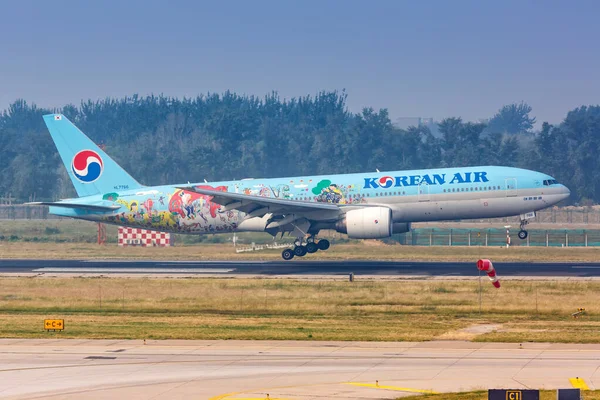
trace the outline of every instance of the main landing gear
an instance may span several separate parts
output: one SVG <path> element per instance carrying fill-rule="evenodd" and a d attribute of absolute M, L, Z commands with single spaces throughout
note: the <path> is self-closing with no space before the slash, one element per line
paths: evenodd
<path fill-rule="evenodd" d="M 282 255 L 283 260 L 292 260 L 295 256 L 302 257 L 310 253 L 310 254 L 315 253 L 319 250 L 325 251 L 330 247 L 330 243 L 327 239 L 322 239 L 315 243 L 315 238 L 311 236 L 307 240 L 307 244 L 303 246 L 301 238 L 297 240 L 293 249 L 287 249 L 283 250 Z"/>
<path fill-rule="evenodd" d="M 523 219 L 520 222 L 520 230 L 518 233 L 518 235 L 519 239 L 524 240 L 528 237 L 528 233 L 526 229 L 525 231 L 525 227 L 528 223 L 528 221 Z"/>

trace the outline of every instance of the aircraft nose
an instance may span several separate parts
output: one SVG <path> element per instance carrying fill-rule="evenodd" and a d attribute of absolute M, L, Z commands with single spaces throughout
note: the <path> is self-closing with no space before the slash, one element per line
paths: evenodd
<path fill-rule="evenodd" d="M 571 193 L 570 191 L 566 186 L 562 185 L 561 186 L 561 193 L 560 191 L 561 200 L 563 200 L 569 198 Z"/>

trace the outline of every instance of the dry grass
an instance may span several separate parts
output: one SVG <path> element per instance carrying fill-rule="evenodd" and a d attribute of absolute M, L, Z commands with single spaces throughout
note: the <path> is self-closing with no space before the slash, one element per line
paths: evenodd
<path fill-rule="evenodd" d="M 303 259 L 295 259 L 294 262 L 301 262 L 305 260 L 394 260 L 417 261 L 472 261 L 482 258 L 489 258 L 498 262 L 520 261 L 527 262 L 565 262 L 569 261 L 582 262 L 593 262 L 600 259 L 600 248 L 557 248 L 515 247 L 510 249 L 495 247 L 424 247 L 380 244 L 375 246 L 369 241 L 355 243 L 335 244 L 328 251 L 317 253 Z M 138 259 L 173 260 L 281 260 L 281 250 L 269 250 L 236 254 L 232 244 L 206 244 L 179 246 L 168 248 L 141 248 L 137 247 L 121 248 L 113 244 L 102 246 L 89 243 L 22 243 L 0 242 L 0 258 L 68 259 Z"/>
<path fill-rule="evenodd" d="M 173 279 L 73 278 L 0 278 L 0 337 L 45 337 L 49 335 L 41 330 L 43 318 L 66 318 L 67 331 L 53 335 L 64 337 L 109 338 L 253 339 L 375 340 L 388 341 L 416 341 L 437 339 L 471 339 L 479 341 L 539 341 L 593 343 L 600 342 L 600 318 L 595 308 L 600 302 L 600 282 L 505 282 L 501 290 L 494 289 L 486 282 L 482 295 L 482 313 L 479 313 L 477 282 L 468 281 L 439 282 L 425 281 L 367 281 L 361 282 L 276 280 L 270 279 L 220 279 L 195 278 Z M 496 332 L 466 337 L 459 330 L 475 324 L 497 324 L 502 327 Z M 570 316 L 578 307 L 586 307 L 586 314 L 577 320 Z M 534 303 L 537 292 L 537 311 Z"/>
<path fill-rule="evenodd" d="M 195 236 L 176 235 L 177 246 L 173 248 L 118 248 L 115 243 L 99 246 L 95 244 L 97 227 L 95 223 L 71 219 L 56 220 L 4 220 L 0 222 L 0 237 L 5 237 L 0 242 L 0 258 L 33 258 L 76 259 L 87 258 L 181 260 L 281 260 L 281 250 L 275 250 L 236 254 L 232 244 L 193 243 L 194 241 L 231 240 L 231 234 Z M 393 245 L 387 245 L 379 241 L 356 241 L 337 243 L 333 238 L 334 244 L 329 251 L 308 256 L 307 260 L 328 260 L 363 259 L 425 261 L 473 261 L 479 258 L 487 257 L 495 261 L 566 261 L 587 262 L 600 260 L 600 248 L 575 248 L 515 247 L 508 249 L 497 247 L 424 247 Z M 239 239 L 245 243 L 255 242 L 260 243 L 269 242 L 270 235 L 246 233 L 239 235 Z M 107 225 L 108 237 L 114 242 L 116 237 L 116 226 Z M 289 238 L 284 238 L 284 242 L 291 242 Z M 336 235 L 338 242 L 341 235 Z"/>
<path fill-rule="evenodd" d="M 488 391 L 475 391 L 477 392 L 459 393 L 446 393 L 434 395 L 423 395 L 404 397 L 399 398 L 399 400 L 488 400 Z M 555 400 L 557 395 L 555 390 L 544 390 L 540 392 L 540 400 Z M 582 393 L 582 398 L 586 400 L 600 400 L 600 391 L 586 391 Z"/>

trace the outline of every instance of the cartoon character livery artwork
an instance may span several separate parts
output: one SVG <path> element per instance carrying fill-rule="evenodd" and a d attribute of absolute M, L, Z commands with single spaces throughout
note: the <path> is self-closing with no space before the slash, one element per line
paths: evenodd
<path fill-rule="evenodd" d="M 296 238 L 294 247 L 283 251 L 282 257 L 287 260 L 330 248 L 326 239 L 316 240 L 320 230 L 334 230 L 358 239 L 377 239 L 409 231 L 412 222 L 501 217 L 519 215 L 521 219 L 520 239 L 527 238 L 526 224 L 536 211 L 554 205 L 570 196 L 569 190 L 544 173 L 508 167 L 489 166 L 317 176 L 230 181 L 148 187 L 141 185 L 65 117 L 59 114 L 44 115 L 45 122 L 79 197 L 55 202 L 29 203 L 49 205 L 51 213 L 86 220 L 186 234 L 197 234 L 235 232 L 267 232 L 274 236 L 288 234 Z"/>

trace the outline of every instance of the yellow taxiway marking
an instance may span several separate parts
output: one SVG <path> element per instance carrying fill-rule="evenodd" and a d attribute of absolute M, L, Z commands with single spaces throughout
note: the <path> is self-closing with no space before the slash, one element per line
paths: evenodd
<path fill-rule="evenodd" d="M 406 388 L 394 386 L 374 384 L 363 383 L 353 382 L 346 382 L 345 384 L 356 386 L 373 388 L 377 389 L 381 389 L 397 391 L 417 393 L 430 394 L 438 394 L 437 392 L 426 390 L 410 388 Z"/>
<path fill-rule="evenodd" d="M 231 392 L 233 393 L 229 393 L 221 395 L 216 396 L 209 399 L 210 400 L 221 400 L 225 399 L 236 400 L 289 400 L 289 399 L 273 397 L 265 397 L 267 396 L 261 397 L 231 397 L 241 394 L 243 394 L 243 392 Z"/>
<path fill-rule="evenodd" d="M 569 378 L 569 380 L 571 384 L 574 388 L 578 388 L 582 390 L 590 390 L 589 388 L 583 379 L 578 377 L 576 378 Z"/>

